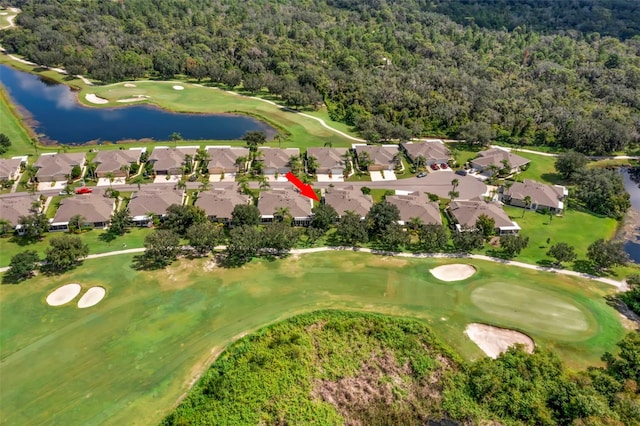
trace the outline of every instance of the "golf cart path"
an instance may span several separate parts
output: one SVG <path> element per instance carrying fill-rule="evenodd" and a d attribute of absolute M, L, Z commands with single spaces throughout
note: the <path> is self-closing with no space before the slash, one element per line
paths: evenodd
<path fill-rule="evenodd" d="M 308 248 L 304 249 L 292 249 L 289 254 L 305 254 L 332 251 L 345 251 L 349 250 L 387 256 L 393 256 L 409 258 L 427 258 L 474 259 L 504 264 L 521 268 L 577 277 L 599 282 L 616 287 L 618 291 L 627 291 L 628 287 L 625 281 L 619 281 L 609 278 L 599 277 L 584 273 L 569 270 L 547 267 L 516 261 L 497 258 L 484 255 L 474 254 L 427 253 L 416 253 L 394 252 L 385 251 L 366 248 L 342 247 L 325 247 Z M 127 254 L 143 253 L 145 248 L 128 249 L 87 255 L 86 259 L 92 259 Z M 1 267 L 0 272 L 6 272 L 10 267 Z M 219 246 L 215 248 L 221 250 L 226 248 L 226 246 Z"/>

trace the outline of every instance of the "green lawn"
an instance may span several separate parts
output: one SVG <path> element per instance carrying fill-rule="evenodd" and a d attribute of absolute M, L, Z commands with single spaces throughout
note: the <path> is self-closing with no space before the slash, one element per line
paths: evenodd
<path fill-rule="evenodd" d="M 40 276 L 20 285 L 0 285 L 0 376 L 0 400 L 4 419 L 11 419 L 11 424 L 157 424 L 194 380 L 231 341 L 258 328 L 301 313 L 327 308 L 366 311 L 418 318 L 428 322 L 437 335 L 467 358 L 481 357 L 481 351 L 462 333 L 468 322 L 481 322 L 517 329 L 530 335 L 539 346 L 554 350 L 575 369 L 598 363 L 602 352 L 611 350 L 624 333 L 616 312 L 603 299 L 613 288 L 584 280 L 479 261 L 467 261 L 478 268 L 478 273 L 464 282 L 447 283 L 434 280 L 428 270 L 451 260 L 389 258 L 348 251 L 296 256 L 280 261 L 257 261 L 238 269 L 211 268 L 202 260 L 182 261 L 162 271 L 142 272 L 131 269 L 132 256 L 127 255 L 88 260 L 77 269 L 62 276 Z M 77 281 L 85 288 L 97 285 L 107 288 L 107 297 L 95 307 L 80 311 L 73 303 L 56 308 L 45 305 L 45 296 L 59 285 Z M 555 321 L 556 307 L 562 305 L 561 316 L 569 321 Z"/>
<path fill-rule="evenodd" d="M 144 246 L 144 237 L 152 231 L 148 228 L 133 228 L 130 232 L 111 241 L 105 237 L 105 231 L 98 229 L 93 230 L 79 234 L 85 243 L 89 245 L 90 254 L 103 253 L 122 249 L 124 243 L 127 249 L 134 248 L 139 248 Z M 44 253 L 49 244 L 49 239 L 63 234 L 59 232 L 48 232 L 42 241 L 33 242 L 29 242 L 19 237 L 8 237 L 0 238 L 0 267 L 8 266 L 11 259 L 14 255 L 25 250 L 36 250 L 40 255 L 44 257 Z"/>
<path fill-rule="evenodd" d="M 555 171 L 555 162 L 557 158 L 528 153 L 516 152 L 514 150 L 514 154 L 531 160 L 529 168 L 517 175 L 518 180 L 529 179 L 544 183 L 565 185 L 568 182 L 563 181 L 562 176 Z"/>
<path fill-rule="evenodd" d="M 588 245 L 600 238 L 609 239 L 613 237 L 617 227 L 617 223 L 614 219 L 599 217 L 589 213 L 569 209 L 560 217 L 555 216 L 550 221 L 549 216 L 527 210 L 522 218 L 523 209 L 504 205 L 505 212 L 522 227 L 521 235 L 529 237 L 529 244 L 517 258 L 517 260 L 532 263 L 547 259 L 546 253 L 551 245 L 561 242 L 574 246 L 579 259 L 585 260 Z"/>
<path fill-rule="evenodd" d="M 32 154 L 35 153 L 34 149 L 31 144 L 30 131 L 22 125 L 21 119 L 18 117 L 18 113 L 16 109 L 9 99 L 8 95 L 0 85 L 0 132 L 8 136 L 12 144 L 8 151 L 1 156 L 5 158 L 11 158 L 12 156 Z"/>

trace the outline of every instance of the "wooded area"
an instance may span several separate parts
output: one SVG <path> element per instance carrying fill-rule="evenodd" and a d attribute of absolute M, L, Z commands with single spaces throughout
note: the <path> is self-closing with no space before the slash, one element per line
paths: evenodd
<path fill-rule="evenodd" d="M 332 119 L 353 125 L 371 142 L 425 135 L 459 137 L 472 141 L 490 138 L 504 143 L 550 145 L 598 155 L 632 148 L 640 139 L 640 37 L 620 39 L 600 35 L 609 33 L 624 38 L 637 34 L 634 0 L 599 2 L 596 8 L 591 0 L 557 2 L 548 10 L 539 2 L 506 0 L 466 2 L 400 0 L 392 2 L 340 0 L 272 1 L 137 0 L 112 2 L 60 0 L 42 1 L 15 1 L 22 11 L 15 22 L 21 27 L 0 33 L 0 42 L 7 50 L 48 66 L 63 66 L 73 74 L 83 74 L 107 82 L 153 76 L 166 79 L 184 75 L 203 82 L 253 93 L 266 90 L 279 101 L 296 108 L 316 108 L 324 102 Z M 494 28 L 505 26 L 513 31 L 480 28 L 478 24 Z M 436 12 L 446 12 L 464 26 Z M 550 33 L 557 23 L 565 31 Z M 559 18 L 548 22 L 543 19 L 550 14 Z M 608 32 L 593 22 L 607 24 Z M 597 20 L 598 15 L 608 15 L 608 20 Z M 502 14 L 489 13 L 501 8 Z"/>

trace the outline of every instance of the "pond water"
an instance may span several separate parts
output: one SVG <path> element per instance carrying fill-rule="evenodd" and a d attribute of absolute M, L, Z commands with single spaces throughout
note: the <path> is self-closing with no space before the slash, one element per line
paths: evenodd
<path fill-rule="evenodd" d="M 623 176 L 624 185 L 626 190 L 630 195 L 630 199 L 632 207 L 636 212 L 640 212 L 640 189 L 639 184 L 632 179 L 628 169 L 626 168 L 621 168 L 621 172 Z M 636 223 L 634 232 L 627 239 L 624 244 L 624 248 L 632 261 L 636 263 L 640 263 L 640 224 Z"/>
<path fill-rule="evenodd" d="M 239 139 L 249 131 L 260 130 L 270 135 L 275 134 L 275 130 L 265 123 L 247 116 L 226 114 L 190 114 L 169 112 L 156 107 L 145 105 L 131 105 L 107 109 L 86 107 L 78 103 L 77 94 L 67 86 L 46 81 L 35 75 L 16 70 L 6 65 L 0 65 L 0 81 L 6 89 L 14 102 L 18 105 L 29 119 L 33 128 L 43 141 L 64 144 L 80 144 L 90 142 L 112 142 L 143 139 L 168 140 L 172 133 L 179 132 L 184 139 L 195 140 L 209 139 L 224 140 Z"/>

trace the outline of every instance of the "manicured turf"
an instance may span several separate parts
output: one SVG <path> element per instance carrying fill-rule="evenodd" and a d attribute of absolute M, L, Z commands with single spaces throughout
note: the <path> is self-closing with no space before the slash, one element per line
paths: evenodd
<path fill-rule="evenodd" d="M 529 179 L 548 184 L 554 184 L 565 185 L 568 183 L 563 180 L 561 175 L 555 172 L 555 164 L 556 158 L 534 154 L 514 151 L 514 154 L 530 160 L 531 162 L 527 170 L 523 171 L 517 176 L 518 180 Z"/>
<path fill-rule="evenodd" d="M 537 344 L 557 351 L 575 369 L 599 362 L 602 352 L 612 349 L 624 332 L 616 312 L 602 299 L 612 288 L 572 278 L 471 260 L 479 272 L 468 280 L 456 284 L 436 281 L 428 270 L 439 264 L 453 262 L 445 260 L 387 258 L 349 251 L 305 255 L 275 262 L 261 261 L 231 271 L 208 267 L 203 260 L 183 261 L 161 271 L 139 272 L 130 268 L 132 256 L 117 256 L 85 261 L 83 266 L 63 276 L 39 277 L 17 286 L 0 286 L 0 388 L 0 401 L 4 417 L 14 424 L 157 424 L 196 377 L 228 343 L 244 333 L 299 313 L 326 308 L 372 311 L 427 320 L 440 338 L 469 358 L 481 356 L 479 349 L 462 333 L 468 322 L 481 322 L 519 329 L 534 338 Z M 43 303 L 47 294 L 61 284 L 79 282 L 85 287 L 100 285 L 108 289 L 106 298 L 93 308 L 78 310 L 73 303 L 55 309 Z M 504 289 L 513 283 L 530 292 L 532 308 L 518 316 L 503 314 L 507 308 L 478 303 L 477 296 L 487 292 L 502 298 Z M 554 306 L 548 301 L 561 301 L 566 313 L 573 309 L 587 317 L 588 328 L 576 329 L 574 323 L 537 321 L 530 316 L 547 317 L 554 315 Z M 522 296 L 506 290 L 505 301 L 521 302 Z"/>
<path fill-rule="evenodd" d="M 600 238 L 607 240 L 613 237 L 617 227 L 617 223 L 614 219 L 599 217 L 589 213 L 570 209 L 565 211 L 562 217 L 555 216 L 550 220 L 549 216 L 527 210 L 522 218 L 523 209 L 504 205 L 505 212 L 520 225 L 522 235 L 529 238 L 529 244 L 516 259 L 518 260 L 533 263 L 546 259 L 551 260 L 546 254 L 550 246 L 557 243 L 564 242 L 575 247 L 579 259 L 586 259 L 587 248 L 591 243 Z"/>
<path fill-rule="evenodd" d="M 291 134 L 282 145 L 283 147 L 292 146 L 303 148 L 310 146 L 321 146 L 328 142 L 335 146 L 350 146 L 351 141 L 323 127 L 315 120 L 302 116 L 295 112 L 285 110 L 261 100 L 229 92 L 215 88 L 197 86 L 187 83 L 175 82 L 135 81 L 136 88 L 126 87 L 121 83 L 99 87 L 87 87 L 80 93 L 79 98 L 84 105 L 97 106 L 87 102 L 84 98 L 85 93 L 94 93 L 98 96 L 113 101 L 142 95 L 150 97 L 149 102 L 170 110 L 185 112 L 232 113 L 242 113 L 252 115 L 262 119 Z M 173 90 L 174 85 L 182 85 L 185 90 Z M 113 107 L 116 103 L 112 102 L 107 107 Z M 275 147 L 279 144 L 274 142 Z"/>
<path fill-rule="evenodd" d="M 34 148 L 32 147 L 29 133 L 26 128 L 22 125 L 21 121 L 17 116 L 17 112 L 10 101 L 8 96 L 0 84 L 0 132 L 8 136 L 12 144 L 8 151 L 1 156 L 5 158 L 10 158 L 13 156 L 30 154 L 35 153 Z"/>
<path fill-rule="evenodd" d="M 78 234 L 89 247 L 89 254 L 103 253 L 120 250 L 124 248 L 128 249 L 144 247 L 144 238 L 152 230 L 148 228 L 133 228 L 130 232 L 111 241 L 105 237 L 105 231 L 97 229 Z M 58 232 L 48 232 L 42 241 L 32 242 L 28 242 L 21 238 L 17 237 L 8 237 L 0 238 L 0 267 L 8 266 L 11 259 L 14 255 L 25 250 L 35 250 L 43 257 L 45 251 L 49 246 L 49 239 L 63 234 Z"/>

